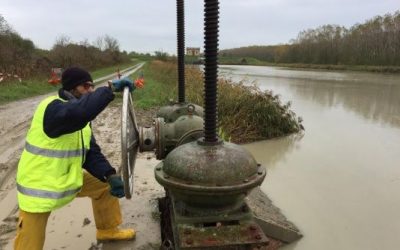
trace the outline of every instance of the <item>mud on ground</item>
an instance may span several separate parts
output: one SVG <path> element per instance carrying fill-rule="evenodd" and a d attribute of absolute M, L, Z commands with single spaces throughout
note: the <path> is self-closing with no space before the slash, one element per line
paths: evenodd
<path fill-rule="evenodd" d="M 122 227 L 133 227 L 137 232 L 137 240 L 121 244 L 97 243 L 95 237 L 95 229 L 90 200 L 86 198 L 78 198 L 65 207 L 53 212 L 50 216 L 47 228 L 46 241 L 44 249 L 158 249 L 160 240 L 159 219 L 156 198 L 163 196 L 163 188 L 154 181 L 153 172 L 154 167 L 158 162 L 152 153 L 139 153 L 135 170 L 135 186 L 133 198 L 129 201 L 124 198 L 120 200 L 123 217 Z M 15 177 L 18 160 L 23 148 L 25 136 L 35 108 L 39 101 L 47 95 L 12 103 L 0 107 L 0 133 L 1 137 L 0 156 L 0 249 L 12 249 L 16 226 L 18 210 L 16 196 Z M 120 162 L 120 117 L 121 111 L 120 106 L 117 102 L 110 105 L 92 122 L 93 132 L 103 153 L 114 167 L 119 168 Z M 136 110 L 139 126 L 150 125 L 156 109 Z"/>
<path fill-rule="evenodd" d="M 135 241 L 116 243 L 97 243 L 95 236 L 96 231 L 92 214 L 91 201 L 87 198 L 78 198 L 65 207 L 55 211 L 50 215 L 46 232 L 46 240 L 44 249 L 92 249 L 137 249 L 141 250 L 154 249 L 159 249 L 161 236 L 160 235 L 159 215 L 157 203 L 157 198 L 164 196 L 164 190 L 155 180 L 153 171 L 158 162 L 153 153 L 139 153 L 136 163 L 135 174 L 134 194 L 131 200 L 120 199 L 123 218 L 122 227 L 133 227 L 138 233 Z M 0 106 L 0 134 L 1 138 L 0 153 L 0 249 L 11 250 L 13 246 L 13 240 L 15 236 L 18 209 L 16 195 L 16 188 L 15 177 L 18 160 L 23 147 L 26 133 L 36 106 L 45 95 Z M 115 101 L 92 122 L 93 132 L 103 153 L 114 167 L 119 168 L 120 162 L 120 152 L 121 104 Z M 135 110 L 139 126 L 150 125 L 157 109 Z M 283 244 L 279 241 L 271 239 L 269 249 L 275 249 Z M 273 209 L 274 213 L 281 213 Z"/>

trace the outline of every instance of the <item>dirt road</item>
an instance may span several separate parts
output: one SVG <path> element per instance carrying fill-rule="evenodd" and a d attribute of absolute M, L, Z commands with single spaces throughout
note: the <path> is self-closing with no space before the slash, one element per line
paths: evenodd
<path fill-rule="evenodd" d="M 152 154 L 139 154 L 136 166 L 135 179 L 135 193 L 141 196 L 135 195 L 131 200 L 121 199 L 124 221 L 123 226 L 130 226 L 135 228 L 138 232 L 137 240 L 129 243 L 106 245 L 108 244 L 97 245 L 95 238 L 95 229 L 90 200 L 86 198 L 76 199 L 69 205 L 52 213 L 49 219 L 45 249 L 153 249 L 152 243 L 157 244 L 160 238 L 159 231 L 158 217 L 155 202 L 155 198 L 162 195 L 162 188 L 154 182 L 153 169 L 157 162 Z M 0 106 L 0 133 L 1 137 L 0 152 L 0 249 L 12 249 L 13 237 L 14 239 L 18 207 L 16 198 L 15 177 L 17 164 L 24 145 L 24 139 L 34 111 L 38 103 L 45 97 L 55 93 L 52 93 Z M 93 121 L 93 132 L 104 153 L 112 165 L 117 168 L 120 164 L 120 104 L 113 103 Z M 154 112 L 139 110 L 137 115 L 140 125 L 150 124 Z"/>

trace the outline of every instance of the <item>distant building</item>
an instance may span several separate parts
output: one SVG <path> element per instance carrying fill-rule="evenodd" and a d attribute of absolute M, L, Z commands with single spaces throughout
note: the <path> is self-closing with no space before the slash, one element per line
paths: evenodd
<path fill-rule="evenodd" d="M 186 55 L 193 56 L 199 56 L 200 54 L 200 48 L 198 47 L 187 47 L 186 50 Z"/>

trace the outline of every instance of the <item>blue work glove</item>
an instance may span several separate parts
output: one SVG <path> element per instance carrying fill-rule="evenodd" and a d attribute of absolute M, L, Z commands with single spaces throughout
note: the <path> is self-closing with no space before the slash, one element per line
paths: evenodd
<path fill-rule="evenodd" d="M 113 80 L 111 83 L 112 85 L 112 90 L 118 92 L 123 90 L 125 86 L 129 87 L 130 92 L 131 92 L 136 88 L 132 80 L 127 77 L 125 77 L 125 78 Z"/>
<path fill-rule="evenodd" d="M 111 195 L 116 197 L 121 198 L 125 196 L 124 189 L 124 185 L 122 180 L 120 176 L 113 174 L 115 175 L 110 175 L 107 179 L 108 182 L 111 188 L 110 191 Z"/>

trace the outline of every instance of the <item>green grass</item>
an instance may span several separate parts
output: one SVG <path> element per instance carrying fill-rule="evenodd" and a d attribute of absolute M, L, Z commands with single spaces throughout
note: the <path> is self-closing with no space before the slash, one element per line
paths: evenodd
<path fill-rule="evenodd" d="M 0 104 L 4 104 L 9 102 L 18 100 L 30 97 L 48 93 L 53 91 L 57 91 L 61 85 L 53 86 L 46 82 L 48 80 L 47 76 L 42 76 L 40 77 L 35 77 L 27 79 L 22 79 L 22 83 L 16 80 L 6 81 L 0 83 Z M 122 70 L 123 69 L 136 64 L 139 61 L 131 61 L 133 62 L 125 63 L 97 70 L 91 72 L 93 79 L 110 74 L 114 73 L 118 68 Z"/>
<path fill-rule="evenodd" d="M 239 143 L 248 142 L 282 136 L 300 131 L 302 127 L 301 120 L 297 118 L 296 114 L 290 110 L 290 103 L 282 104 L 279 98 L 270 91 L 261 91 L 255 86 L 249 86 L 244 82 L 236 83 L 222 79 L 218 83 L 219 96 L 218 97 L 218 104 L 219 130 L 225 139 L 229 139 L 233 142 Z M 134 95 L 134 103 L 136 107 L 143 108 L 159 107 L 167 104 L 169 99 L 177 100 L 177 69 L 175 64 L 157 61 L 153 61 L 144 67 L 145 83 L 144 88 L 135 90 Z M 187 101 L 203 106 L 203 77 L 202 73 L 198 68 L 186 66 L 186 97 Z"/>
<path fill-rule="evenodd" d="M 112 66 L 105 68 L 100 69 L 93 71 L 90 72 L 92 76 L 93 80 L 94 79 L 104 76 L 114 73 L 116 73 L 118 69 L 122 70 L 129 67 L 134 65 L 138 63 L 139 61 L 135 59 L 134 59 L 130 62 L 124 63 Z"/>
<path fill-rule="evenodd" d="M 245 81 L 235 82 L 225 79 L 219 79 L 218 84 L 218 118 L 220 134 L 222 137 L 236 143 L 243 143 L 283 136 L 298 132 L 303 128 L 302 121 L 291 109 L 291 103 L 282 103 L 278 95 L 276 95 L 271 91 L 262 91 L 256 86 Z M 187 83 L 186 91 L 188 100 L 203 107 L 203 74 L 198 70 L 193 68 L 187 70 Z"/>
<path fill-rule="evenodd" d="M 25 98 L 47 93 L 58 90 L 58 87 L 50 85 L 45 78 L 41 77 L 36 77 L 29 79 L 23 79 L 22 82 L 16 81 L 7 81 L 3 83 L 0 83 L 0 104 L 8 103 L 9 102 L 19 100 Z"/>
<path fill-rule="evenodd" d="M 169 69 L 158 67 L 153 66 L 159 63 L 164 65 L 168 65 L 160 62 L 155 63 L 149 63 L 144 66 L 143 71 L 145 82 L 144 88 L 136 89 L 133 94 L 133 98 L 135 106 L 143 109 L 162 106 L 167 104 L 170 99 L 176 99 L 176 78 L 171 76 L 172 75 L 168 72 L 172 69 L 168 68 Z"/>

